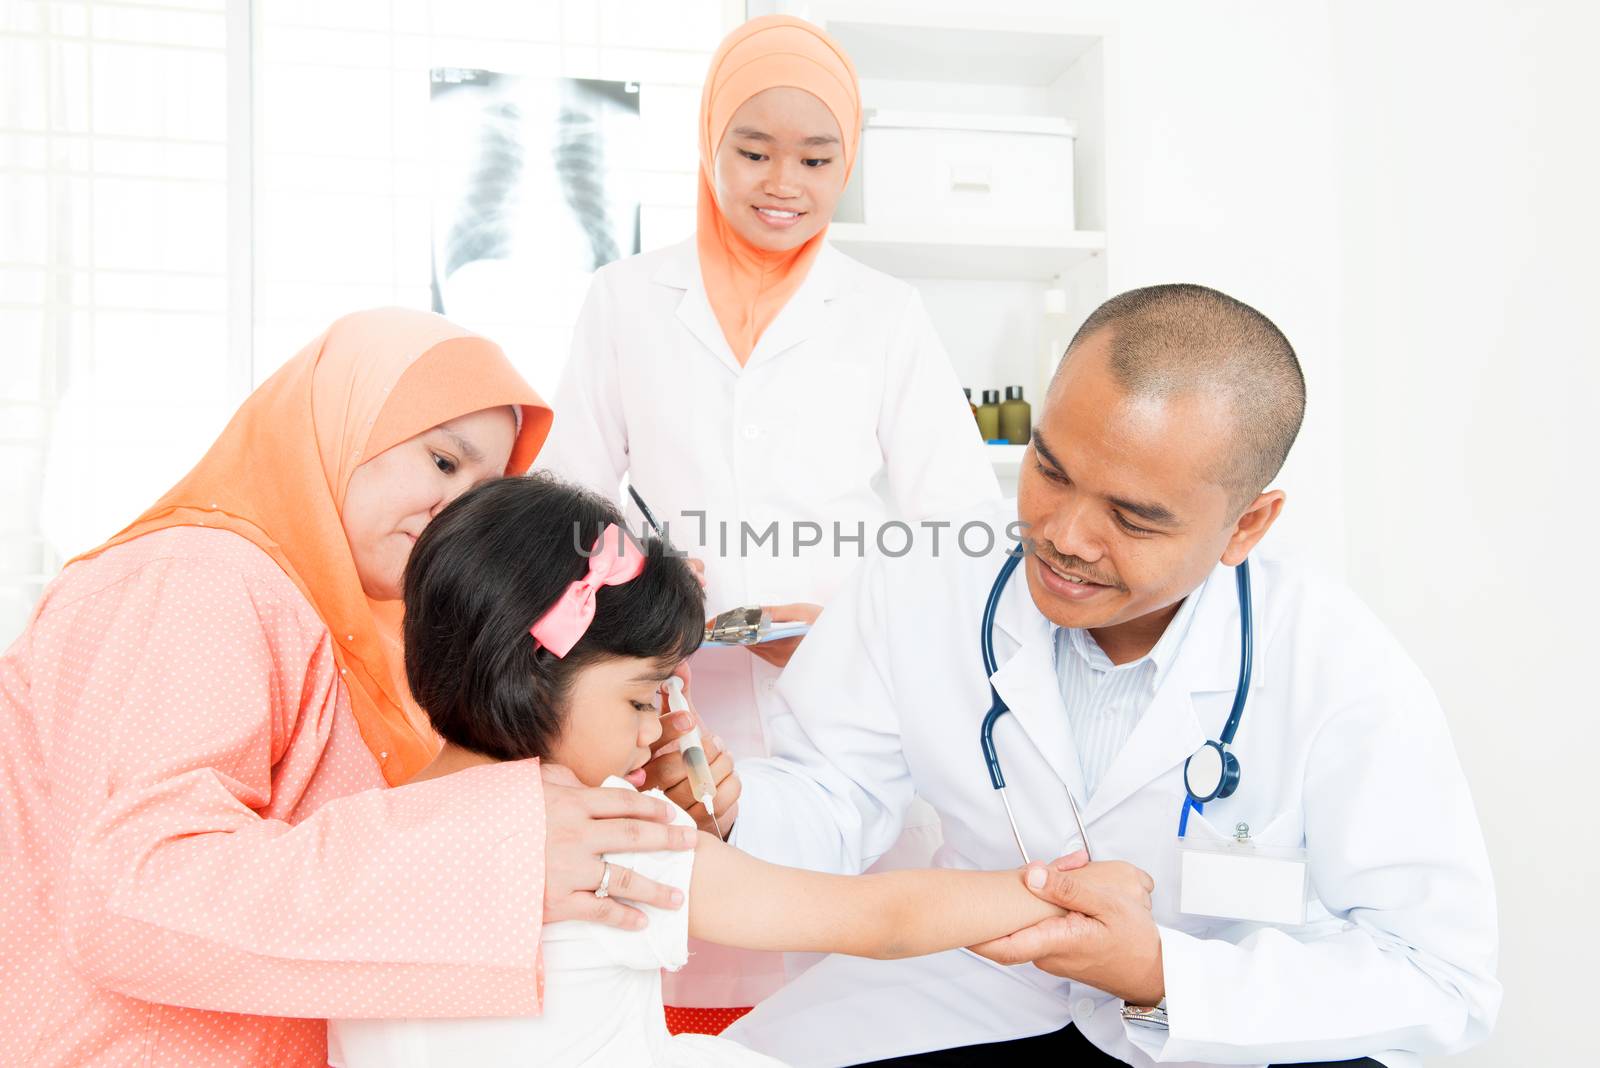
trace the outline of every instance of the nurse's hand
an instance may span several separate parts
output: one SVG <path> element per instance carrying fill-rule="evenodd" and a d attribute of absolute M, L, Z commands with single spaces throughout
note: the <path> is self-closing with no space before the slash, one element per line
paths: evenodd
<path fill-rule="evenodd" d="M 1026 876 L 1028 888 L 1042 899 L 1070 911 L 1068 915 L 1048 919 L 1014 934 L 970 948 L 980 955 L 1005 965 L 1031 962 L 1048 973 L 1082 982 L 1118 997 L 1132 1005 L 1156 1005 L 1165 995 L 1160 936 L 1151 911 L 1153 882 L 1141 869 L 1119 861 L 1096 862 L 1081 866 L 1081 853 L 1046 865 L 1030 864 Z"/>
<path fill-rule="evenodd" d="M 755 656 L 781 669 L 786 666 L 804 637 L 798 636 L 759 644 L 747 647 Z M 823 606 L 807 603 L 795 603 L 769 607 L 772 623 L 793 622 L 803 622 L 809 625 L 815 623 Z"/>
<path fill-rule="evenodd" d="M 667 909 L 682 907 L 682 892 L 614 865 L 608 891 L 614 896 L 599 899 L 594 893 L 604 875 L 603 854 L 630 851 L 688 850 L 694 848 L 697 835 L 686 827 L 668 826 L 672 813 L 659 801 L 622 788 L 585 787 L 569 769 L 544 762 L 541 767 L 546 825 L 544 923 L 577 919 L 588 920 L 627 930 L 638 930 L 647 926 L 645 914 L 617 900 L 621 897 Z"/>
<path fill-rule="evenodd" d="M 742 789 L 731 755 L 725 752 L 720 739 L 702 730 L 702 742 L 716 788 L 713 803 L 716 810 L 716 823 L 692 794 L 685 767 L 677 746 L 678 738 L 695 724 L 694 712 L 668 714 L 663 700 L 662 736 L 656 747 L 656 755 L 645 767 L 646 774 L 645 789 L 658 788 L 691 815 L 701 830 L 715 835 L 720 828 L 723 839 L 730 832 L 738 813 L 737 802 Z"/>

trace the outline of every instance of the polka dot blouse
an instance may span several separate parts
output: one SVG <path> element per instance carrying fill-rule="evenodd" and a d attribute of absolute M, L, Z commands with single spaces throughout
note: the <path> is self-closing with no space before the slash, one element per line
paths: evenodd
<path fill-rule="evenodd" d="M 28 628 L 0 661 L 0 1028 L 7 1062 L 41 1065 L 325 1066 L 327 1017 L 511 1016 L 539 1011 L 544 828 L 540 779 L 535 761 L 488 766 L 389 790 L 357 732 L 326 628 L 286 575 L 254 544 L 225 531 L 175 527 L 142 537 L 71 567 L 48 589 Z"/>

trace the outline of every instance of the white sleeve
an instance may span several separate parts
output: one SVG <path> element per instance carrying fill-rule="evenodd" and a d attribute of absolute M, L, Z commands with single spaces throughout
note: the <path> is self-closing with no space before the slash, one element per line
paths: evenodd
<path fill-rule="evenodd" d="M 999 485 L 956 374 L 916 291 L 912 290 L 888 357 L 887 384 L 879 417 L 879 443 L 886 461 L 890 498 L 896 514 L 903 519 L 918 519 L 1000 499 Z"/>
<path fill-rule="evenodd" d="M 665 968 L 676 971 L 687 962 L 688 910 L 687 897 L 690 889 L 695 851 L 688 850 L 606 854 L 604 859 L 614 867 L 624 867 L 657 882 L 681 890 L 685 896 L 685 905 L 678 909 L 665 909 L 637 902 L 629 902 L 646 915 L 648 922 L 643 930 L 627 931 L 596 923 L 583 923 L 583 936 L 612 963 L 618 966 L 642 970 Z M 659 790 L 649 790 L 646 795 L 660 799 L 672 807 L 674 825 L 695 827 L 693 819 Z M 604 784 L 609 787 L 633 789 L 625 780 L 613 777 Z"/>
<path fill-rule="evenodd" d="M 1374 684 L 1353 697 L 1321 728 L 1306 765 L 1304 830 L 1316 895 L 1337 922 L 1313 936 L 1269 927 L 1237 942 L 1200 938 L 1165 928 L 1160 931 L 1170 1029 L 1167 1034 L 1128 1024 L 1127 1036 L 1158 1061 L 1245 1063 L 1338 1060 L 1397 1050 L 1428 1056 L 1450 1054 L 1482 1040 L 1493 1027 L 1502 991 L 1495 977 L 1498 938 L 1492 875 L 1474 807 L 1439 705 L 1431 689 L 1397 644 L 1374 655 L 1354 649 L 1350 670 L 1366 672 Z"/>
<path fill-rule="evenodd" d="M 628 468 L 628 434 L 619 385 L 619 359 L 612 325 L 616 312 L 607 271 L 602 269 L 593 279 L 574 332 L 571 350 L 553 406 L 556 415 L 548 438 L 534 466 L 594 490 L 611 500 L 619 496 L 621 479 Z"/>
<path fill-rule="evenodd" d="M 827 607 L 778 679 L 776 710 L 767 727 L 769 757 L 740 761 L 738 768 L 743 787 L 730 843 L 752 855 L 781 865 L 848 874 L 861 873 L 894 844 L 915 790 L 903 753 L 899 712 L 888 662 L 884 560 L 873 558 L 858 568 Z"/>

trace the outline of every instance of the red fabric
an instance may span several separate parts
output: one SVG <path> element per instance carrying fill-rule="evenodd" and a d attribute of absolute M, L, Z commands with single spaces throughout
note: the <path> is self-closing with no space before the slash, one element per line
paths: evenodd
<path fill-rule="evenodd" d="M 716 1036 L 743 1016 L 751 1012 L 753 1007 L 731 1008 L 685 1008 L 665 1006 L 665 1018 L 669 1032 L 674 1035 L 689 1033 Z"/>

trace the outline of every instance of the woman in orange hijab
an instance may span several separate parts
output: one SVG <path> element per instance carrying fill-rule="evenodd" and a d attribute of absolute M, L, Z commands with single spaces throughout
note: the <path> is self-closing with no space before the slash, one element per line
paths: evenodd
<path fill-rule="evenodd" d="M 913 286 L 852 260 L 829 244 L 826 233 L 856 159 L 863 112 L 856 73 L 846 52 L 817 27 L 795 18 L 772 16 L 745 22 L 724 40 L 710 63 L 698 118 L 699 164 L 696 234 L 679 245 L 609 264 L 597 274 L 579 323 L 556 407 L 563 413 L 539 464 L 609 495 L 626 476 L 682 548 L 703 561 L 710 612 L 754 604 L 776 606 L 772 618 L 813 620 L 889 520 L 916 520 L 999 497 L 998 486 L 954 372 Z M 722 787 L 716 801 L 726 829 L 737 789 L 728 758 L 765 755 L 767 722 L 781 711 L 773 686 L 796 640 L 756 648 L 704 649 L 693 657 L 693 698 Z M 785 977 L 780 959 L 699 946 L 690 966 L 668 978 L 668 1004 L 701 1007 L 748 1006 L 776 989 Z M 704 830 L 713 829 L 702 808 L 693 809 Z M 907 860 L 927 861 L 927 842 Z"/>
<path fill-rule="evenodd" d="M 255 391 L 193 471 L 124 532 L 70 564 L 46 592 L 26 630 L 0 661 L 0 749 L 5 755 L 0 827 L 0 956 L 5 960 L 0 1029 L 11 1055 L 30 1065 L 326 1065 L 326 1016 L 509 1015 L 538 1012 L 540 921 L 583 917 L 637 927 L 640 916 L 591 894 L 603 872 L 599 854 L 642 832 L 659 849 L 674 841 L 668 827 L 603 816 L 665 821 L 659 805 L 628 792 L 580 790 L 561 771 L 522 761 L 395 789 L 431 760 L 437 743 L 406 695 L 397 641 L 397 601 L 410 546 L 435 513 L 477 482 L 528 468 L 550 429 L 552 414 L 491 343 L 428 313 L 389 309 L 344 317 Z M 546 824 L 566 832 L 545 852 Z M 669 891 L 647 885 L 644 898 L 663 903 Z"/>

